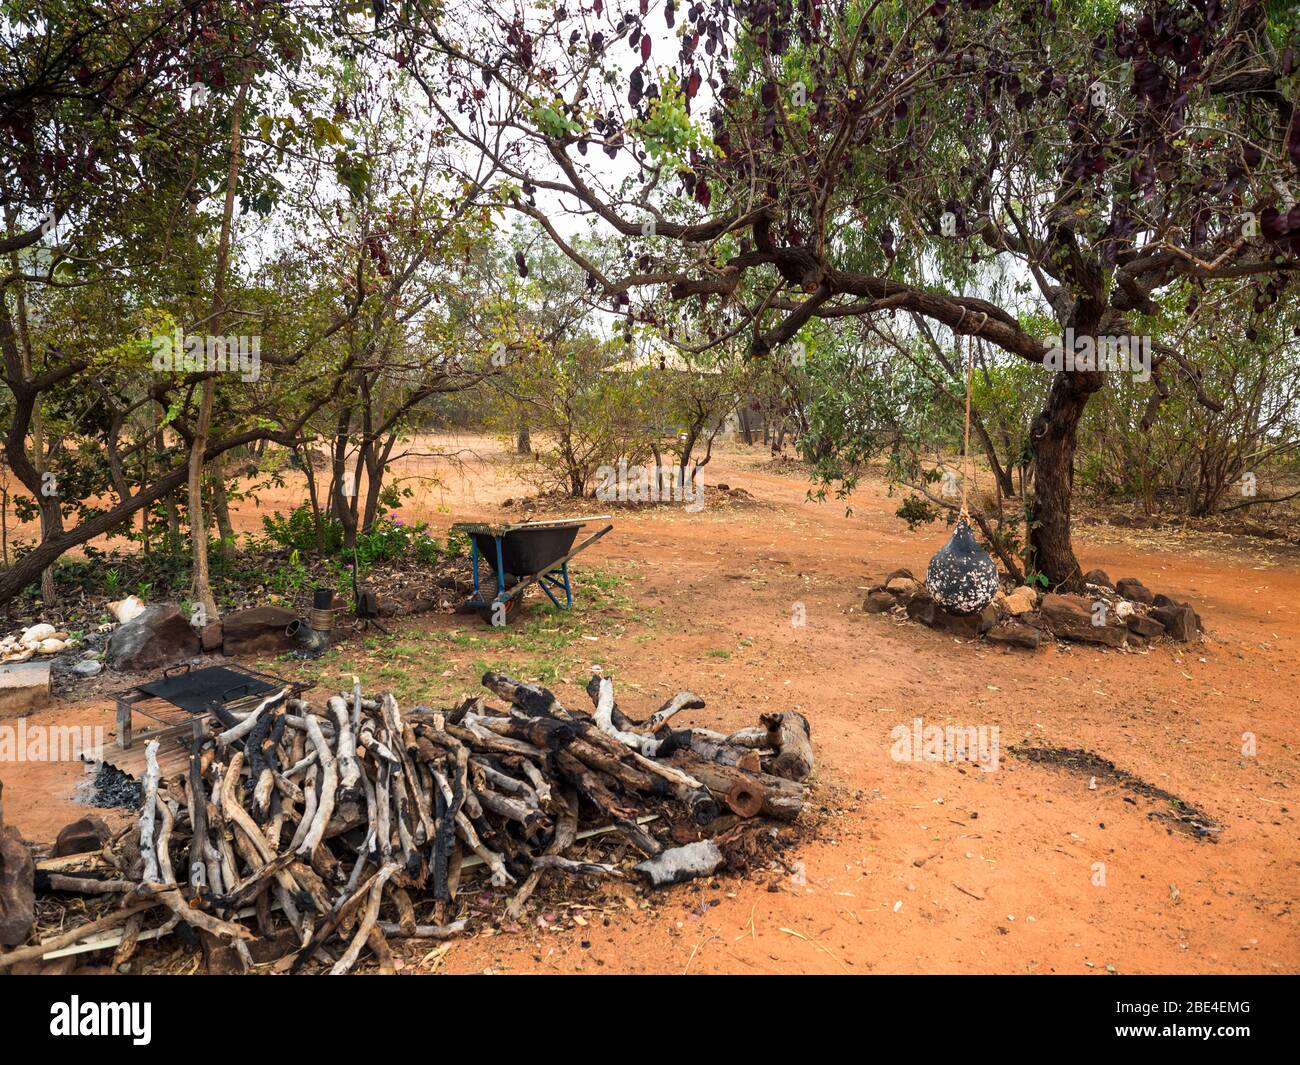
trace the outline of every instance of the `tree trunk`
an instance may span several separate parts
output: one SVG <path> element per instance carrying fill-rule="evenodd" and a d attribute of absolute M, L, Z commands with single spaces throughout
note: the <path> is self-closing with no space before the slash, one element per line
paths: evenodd
<path fill-rule="evenodd" d="M 1033 516 L 1030 529 L 1030 568 L 1044 574 L 1052 587 L 1070 591 L 1082 591 L 1082 570 L 1073 550 L 1071 536 L 1071 510 L 1075 455 L 1079 422 L 1089 399 L 1102 386 L 1103 378 L 1097 371 L 1056 372 L 1045 408 L 1036 418 L 1030 431 L 1035 457 Z"/>
<path fill-rule="evenodd" d="M 41 492 L 37 498 L 40 514 L 41 539 L 45 539 L 62 532 L 62 513 L 57 492 L 57 481 L 51 480 L 47 491 L 46 443 L 41 400 L 38 396 L 32 409 L 30 424 L 33 452 L 32 463 L 41 482 Z M 33 372 L 31 341 L 27 312 L 24 286 L 20 283 L 16 288 L 16 324 L 24 378 L 30 378 Z M 58 601 L 53 565 L 41 571 L 41 600 L 45 606 L 55 605 Z M 20 269 L 16 252 L 10 255 L 11 268 L 15 273 Z M 13 215 L 11 210 L 6 212 L 8 224 L 12 229 Z"/>
<path fill-rule="evenodd" d="M 166 531 L 163 540 L 163 551 L 170 554 L 177 551 L 180 541 L 180 523 L 175 493 L 167 493 L 162 501 L 165 515 Z M 159 403 L 151 406 L 154 426 L 154 450 L 157 457 L 165 454 L 166 446 L 162 424 L 162 417 L 165 412 L 165 407 Z"/>
<path fill-rule="evenodd" d="M 230 560 L 234 554 L 235 538 L 229 508 L 229 501 L 224 474 L 219 465 L 210 475 L 212 503 L 220 539 L 220 554 L 223 560 Z"/>
<path fill-rule="evenodd" d="M 193 599 L 203 607 L 205 624 L 217 620 L 218 614 L 209 579 L 207 523 L 204 517 L 202 498 L 203 461 L 208 439 L 215 396 L 216 378 L 213 374 L 204 381 L 199 414 L 191 446 L 189 470 L 189 515 L 193 552 Z M 215 271 L 213 300 L 209 328 L 220 337 L 225 309 L 225 283 L 230 251 L 233 214 L 240 163 L 241 137 L 240 127 L 251 73 L 240 84 L 231 112 L 230 157 Z"/>
<path fill-rule="evenodd" d="M 516 453 L 520 455 L 531 455 L 532 451 L 529 427 L 526 421 L 521 419 L 518 425 L 516 440 Z"/>
<path fill-rule="evenodd" d="M 396 432 L 390 432 L 384 438 L 382 448 L 376 449 L 374 439 L 367 444 L 364 450 L 367 478 L 367 496 L 360 526 L 361 533 L 371 532 L 378 518 L 384 481 L 384 472 L 391 458 L 392 451 L 398 440 Z"/>
<path fill-rule="evenodd" d="M 323 516 L 321 509 L 312 461 L 313 451 L 308 445 L 294 449 L 299 458 L 306 480 L 308 501 L 312 512 L 317 554 L 324 555 L 325 551 Z"/>
<path fill-rule="evenodd" d="M 42 497 L 40 501 L 40 523 L 42 540 L 62 532 L 62 515 L 58 499 L 56 480 L 44 481 L 47 470 L 45 458 L 45 437 L 40 400 L 38 399 L 32 416 L 32 426 L 34 465 L 42 480 Z M 54 568 L 53 564 L 42 571 L 40 584 L 42 603 L 47 607 L 57 604 L 58 598 L 54 575 Z M 47 483 L 50 491 L 46 492 Z"/>
<path fill-rule="evenodd" d="M 358 510 L 360 503 L 360 476 L 362 459 L 359 455 L 355 466 L 351 471 L 347 467 L 347 424 L 350 419 L 350 412 L 341 415 L 334 442 L 332 460 L 332 477 L 334 484 L 334 497 L 333 504 L 334 516 L 341 526 L 343 533 L 342 547 L 350 552 L 355 545 L 358 527 Z"/>
<path fill-rule="evenodd" d="M 201 609 L 200 624 L 205 625 L 219 617 L 210 584 L 208 554 L 208 533 L 202 500 L 202 490 L 204 466 L 203 457 L 208 438 L 215 395 L 215 376 L 209 376 L 203 383 L 199 412 L 192 441 L 188 471 L 188 513 L 193 563 L 191 596 Z"/>

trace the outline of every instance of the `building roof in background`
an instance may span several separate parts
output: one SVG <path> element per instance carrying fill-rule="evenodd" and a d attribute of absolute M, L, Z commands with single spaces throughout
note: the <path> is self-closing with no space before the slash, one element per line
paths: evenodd
<path fill-rule="evenodd" d="M 618 373 L 629 373 L 650 369 L 660 369 L 683 373 L 718 374 L 722 372 L 714 363 L 702 358 L 698 362 L 691 360 L 676 349 L 666 346 L 647 347 L 639 351 L 632 357 L 605 368 L 605 372 Z"/>

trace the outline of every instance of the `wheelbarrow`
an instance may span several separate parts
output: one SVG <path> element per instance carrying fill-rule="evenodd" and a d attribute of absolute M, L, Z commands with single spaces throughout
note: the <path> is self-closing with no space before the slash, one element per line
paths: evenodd
<path fill-rule="evenodd" d="M 519 611 L 525 591 L 537 584 L 557 609 L 571 609 L 574 597 L 568 562 L 614 528 L 609 523 L 574 548 L 573 544 L 580 529 L 589 522 L 607 520 L 608 514 L 588 518 L 566 518 L 518 523 L 471 522 L 454 524 L 450 530 L 470 536 L 473 567 L 474 595 L 464 606 L 492 625 L 503 626 Z M 496 595 L 488 600 L 481 589 L 480 559 L 485 555 L 496 576 Z"/>

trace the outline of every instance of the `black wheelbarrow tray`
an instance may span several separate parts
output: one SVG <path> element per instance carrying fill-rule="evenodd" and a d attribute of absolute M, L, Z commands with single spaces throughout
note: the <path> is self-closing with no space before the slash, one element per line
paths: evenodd
<path fill-rule="evenodd" d="M 608 524 L 574 548 L 573 544 L 580 529 L 589 522 L 608 520 L 608 514 L 585 518 L 566 518 L 518 523 L 470 522 L 453 524 L 451 531 L 465 533 L 471 538 L 474 594 L 465 606 L 493 625 L 505 625 L 518 610 L 524 593 L 536 583 L 558 609 L 570 609 L 574 600 L 569 570 L 569 561 L 610 531 L 614 525 Z M 496 595 L 490 600 L 486 599 L 480 586 L 480 559 L 485 555 L 496 576 Z M 563 602 L 556 594 L 563 593 Z"/>

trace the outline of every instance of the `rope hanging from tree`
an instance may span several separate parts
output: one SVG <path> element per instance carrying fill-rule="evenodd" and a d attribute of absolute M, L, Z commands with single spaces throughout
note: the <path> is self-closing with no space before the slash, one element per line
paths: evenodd
<path fill-rule="evenodd" d="M 974 464 L 970 454 L 971 403 L 974 353 L 974 333 L 968 335 L 966 370 L 965 412 L 962 463 L 961 503 L 956 527 L 949 541 L 931 560 L 927 571 L 926 586 L 937 603 L 950 613 L 965 615 L 978 613 L 992 601 L 998 590 L 997 566 L 976 541 L 970 528 L 968 504 L 968 485 L 974 473 Z"/>
<path fill-rule="evenodd" d="M 961 505 L 958 517 L 969 521 L 968 500 L 968 486 L 974 475 L 974 465 L 970 458 L 969 442 L 970 440 L 974 336 L 968 336 L 966 368 L 964 430 L 962 458 Z"/>

